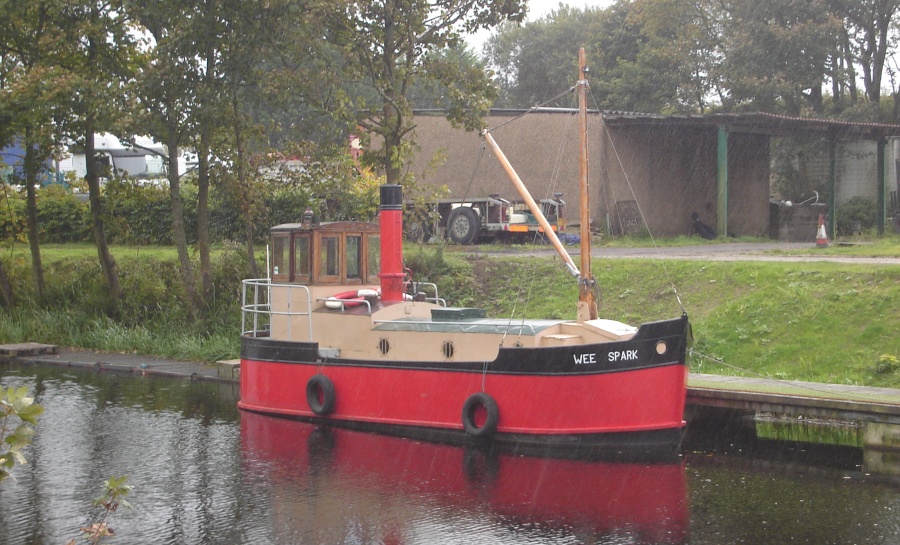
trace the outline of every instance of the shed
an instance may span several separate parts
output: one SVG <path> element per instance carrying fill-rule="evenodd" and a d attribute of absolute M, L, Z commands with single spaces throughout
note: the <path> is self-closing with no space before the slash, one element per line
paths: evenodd
<path fill-rule="evenodd" d="M 591 213 L 593 228 L 607 228 L 611 233 L 633 232 L 645 224 L 655 236 L 673 236 L 690 233 L 692 212 L 703 222 L 716 227 L 718 234 L 761 236 L 769 234 L 770 139 L 775 136 L 818 135 L 830 141 L 830 210 L 835 204 L 834 150 L 841 140 L 870 140 L 876 144 L 877 188 L 880 225 L 885 225 L 888 187 L 885 150 L 888 138 L 900 136 L 900 125 L 848 122 L 783 116 L 763 113 L 692 115 L 662 115 L 597 110 L 588 112 Z M 534 197 L 543 199 L 561 191 L 571 207 L 578 207 L 577 110 L 540 108 L 529 110 L 492 110 L 484 121 Z M 439 111 L 416 111 L 415 123 L 419 152 L 412 167 L 424 185 L 447 187 L 455 198 L 482 197 L 495 193 L 517 198 L 497 159 L 482 147 L 481 135 L 453 128 Z M 828 226 L 834 234 L 832 217 Z"/>

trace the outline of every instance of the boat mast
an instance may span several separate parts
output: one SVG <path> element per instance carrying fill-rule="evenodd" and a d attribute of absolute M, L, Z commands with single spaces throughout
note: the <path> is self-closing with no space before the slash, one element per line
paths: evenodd
<path fill-rule="evenodd" d="M 577 316 L 577 321 L 593 320 L 598 318 L 597 305 L 594 296 L 594 290 L 596 283 L 591 271 L 590 218 L 588 178 L 588 154 L 586 100 L 586 90 L 588 83 L 586 79 L 587 70 L 584 48 L 579 48 L 579 72 L 577 85 L 579 104 L 578 120 L 580 145 L 579 159 L 580 171 L 580 206 L 581 274 L 579 280 L 579 296 Z"/>
<path fill-rule="evenodd" d="M 572 275 L 580 278 L 580 273 L 572 258 L 565 249 L 546 218 L 511 164 L 488 130 L 484 130 L 483 135 L 485 141 L 494 153 L 504 170 L 543 230 L 544 235 L 548 238 Z"/>

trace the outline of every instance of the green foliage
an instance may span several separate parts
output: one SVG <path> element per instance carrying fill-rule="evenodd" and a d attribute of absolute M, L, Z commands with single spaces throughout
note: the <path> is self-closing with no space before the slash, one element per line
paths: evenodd
<path fill-rule="evenodd" d="M 411 92 L 413 85 L 418 84 L 420 89 L 439 88 L 445 90 L 443 102 L 448 105 L 450 121 L 473 129 L 480 126 L 480 115 L 495 95 L 485 70 L 473 69 L 474 58 L 464 55 L 442 54 L 446 50 L 458 46 L 463 34 L 494 27 L 504 21 L 523 21 L 525 14 L 525 3 L 520 0 L 474 0 L 464 3 L 448 3 L 425 0 L 412 0 L 401 5 L 377 0 L 360 0 L 349 10 L 339 4 L 328 5 L 325 12 L 331 41 L 343 50 L 345 75 L 351 80 L 368 88 L 360 94 L 377 97 L 371 101 L 359 100 L 360 124 L 367 133 L 380 137 L 381 148 L 366 151 L 367 161 L 384 171 L 387 183 L 409 182 L 404 169 L 414 149 L 415 126 L 413 122 Z"/>
<path fill-rule="evenodd" d="M 323 221 L 356 219 L 369 220 L 375 217 L 378 201 L 378 189 L 384 179 L 366 170 L 360 172 L 345 151 L 322 157 L 320 161 L 308 161 L 301 170 L 262 169 L 252 198 L 259 202 L 251 211 L 257 242 L 265 239 L 269 226 L 299 221 L 304 210 L 311 207 Z M 168 188 L 143 184 L 139 179 L 111 179 L 103 188 L 102 201 L 107 241 L 114 244 L 172 245 L 172 210 Z M 43 243 L 93 242 L 89 204 L 61 186 L 52 186 L 39 191 L 37 201 Z M 246 240 L 246 227 L 242 207 L 247 205 L 227 186 L 211 188 L 209 232 L 212 241 Z M 25 241 L 25 195 L 6 187 L 6 194 L 0 194 L 0 240 Z M 197 187 L 193 178 L 187 177 L 181 185 L 187 241 L 192 244 L 197 238 Z"/>
<path fill-rule="evenodd" d="M 635 325 L 681 314 L 672 289 L 676 288 L 693 325 L 696 355 L 691 362 L 692 371 L 727 375 L 743 373 L 822 382 L 869 384 L 875 386 L 900 386 L 900 375 L 889 357 L 876 364 L 882 354 L 900 355 L 900 317 L 893 308 L 900 295 L 900 272 L 893 266 L 876 267 L 826 263 L 816 264 L 752 262 L 740 263 L 637 260 L 617 260 L 613 263 L 594 261 L 594 271 L 603 291 L 599 304 L 601 316 Z M 485 308 L 489 315 L 503 317 L 574 318 L 577 286 L 556 259 L 470 256 L 474 306 Z M 448 297 L 451 305 L 459 302 Z"/>
<path fill-rule="evenodd" d="M 80 241 L 91 239 L 89 206 L 86 201 L 80 200 L 70 191 L 60 185 L 55 184 L 42 188 L 37 194 L 38 212 L 38 222 L 40 226 L 42 242 L 61 243 Z"/>
<path fill-rule="evenodd" d="M 439 288 L 439 295 L 454 306 L 480 306 L 476 302 L 476 287 L 472 281 L 472 265 L 468 260 L 457 254 L 451 254 L 445 253 L 443 245 L 430 246 L 426 245 L 414 245 L 406 244 L 404 255 L 404 265 L 411 273 L 411 279 L 415 282 L 426 282 L 435 283 Z"/>
<path fill-rule="evenodd" d="M 104 538 L 116 536 L 114 531 L 107 523 L 108 517 L 120 507 L 131 510 L 131 506 L 125 499 L 134 487 L 127 484 L 127 476 L 111 477 L 105 481 L 103 494 L 93 502 L 94 506 L 103 508 L 100 513 L 90 524 L 81 528 L 81 532 L 85 540 L 93 545 L 100 543 Z M 76 540 L 72 539 L 66 545 L 74 545 Z"/>
<path fill-rule="evenodd" d="M 900 371 L 900 358 L 890 354 L 883 354 L 878 357 L 874 370 L 876 374 L 883 375 L 891 374 Z"/>
<path fill-rule="evenodd" d="M 156 186 L 145 186 L 136 181 L 124 179 L 117 179 L 108 181 L 104 189 L 103 202 L 107 237 L 110 243 L 127 244 L 171 244 L 171 227 L 172 223 L 171 204 L 167 189 Z"/>
<path fill-rule="evenodd" d="M 18 388 L 10 387 L 5 391 L 1 389 L 0 406 L 0 482 L 11 475 L 10 471 L 16 463 L 23 464 L 27 463 L 22 450 L 29 445 L 34 434 L 34 428 L 37 424 L 37 419 L 43 412 L 43 407 L 35 403 L 33 398 L 28 396 L 28 389 L 25 385 Z"/>
<path fill-rule="evenodd" d="M 18 242 L 24 242 L 26 238 L 27 227 L 25 210 L 26 206 L 24 191 L 15 191 L 9 186 L 4 184 L 0 184 L 0 240 L 12 240 Z"/>
<path fill-rule="evenodd" d="M 852 198 L 841 204 L 837 207 L 835 219 L 837 234 L 842 236 L 847 235 L 858 234 L 862 231 L 871 229 L 876 226 L 877 216 L 875 203 L 872 199 L 865 197 L 858 196 Z"/>

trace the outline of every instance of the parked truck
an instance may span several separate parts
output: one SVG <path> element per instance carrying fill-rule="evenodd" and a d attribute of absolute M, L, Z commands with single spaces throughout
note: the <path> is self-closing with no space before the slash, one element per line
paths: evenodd
<path fill-rule="evenodd" d="M 541 236 L 542 230 L 534 216 L 523 203 L 512 202 L 494 193 L 488 197 L 471 198 L 463 200 L 450 198 L 437 200 L 434 204 L 423 207 L 408 207 L 405 222 L 406 235 L 409 240 L 426 241 L 434 236 L 447 239 L 453 243 L 466 245 L 497 240 L 505 242 L 527 242 Z M 541 210 L 555 232 L 565 229 L 565 204 L 560 193 L 555 193 L 553 198 L 540 200 Z"/>

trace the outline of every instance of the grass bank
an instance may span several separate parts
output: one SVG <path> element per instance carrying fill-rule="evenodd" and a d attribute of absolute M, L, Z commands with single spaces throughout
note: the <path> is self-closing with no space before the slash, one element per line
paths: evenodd
<path fill-rule="evenodd" d="M 634 324 L 677 316 L 685 309 L 693 325 L 695 354 L 690 363 L 692 371 L 718 374 L 751 375 L 824 382 L 900 387 L 900 267 L 827 263 L 709 262 L 642 259 L 595 263 L 595 275 L 603 288 L 600 315 Z M 575 283 L 553 259 L 483 258 L 470 259 L 477 286 L 474 303 L 490 308 L 494 315 L 516 317 L 572 317 L 577 293 Z"/>
<path fill-rule="evenodd" d="M 682 305 L 693 323 L 695 356 L 689 361 L 693 372 L 758 375 L 779 378 L 900 388 L 900 267 L 835 263 L 731 262 L 619 259 L 595 262 L 595 273 L 602 287 L 601 315 L 633 324 L 681 315 Z M 205 361 L 238 356 L 239 280 L 249 275 L 240 252 L 221 250 L 215 257 L 215 294 L 200 319 L 191 318 L 184 306 L 172 249 L 114 248 L 128 296 L 125 308 L 117 317 L 104 312 L 102 282 L 94 248 L 67 246 L 43 249 L 53 303 L 40 307 L 28 301 L 0 315 L 0 342 L 34 341 L 101 350 L 134 352 Z M 494 317 L 574 318 L 577 286 L 556 258 L 443 252 L 440 247 L 408 247 L 406 260 L 418 280 L 436 281 L 450 305 L 483 307 Z M 12 274 L 19 290 L 27 293 L 30 276 L 26 258 L 10 259 L 4 255 L 4 265 Z"/>
<path fill-rule="evenodd" d="M 240 280 L 250 275 L 245 259 L 239 250 L 218 249 L 213 255 L 213 289 L 197 315 L 192 315 L 179 279 L 177 256 L 175 248 L 157 247 L 113 247 L 113 253 L 117 261 L 119 276 L 125 299 L 115 310 L 109 299 L 94 247 L 87 244 L 42 245 L 42 253 L 47 291 L 46 302 L 40 303 L 35 300 L 29 255 L 26 247 L 20 245 L 7 251 L 0 257 L 13 285 L 18 304 L 12 309 L 0 309 L 0 342 L 7 343 L 31 341 L 100 351 L 141 353 L 186 360 L 209 361 L 235 357 L 239 349 L 240 316 L 237 308 Z"/>

